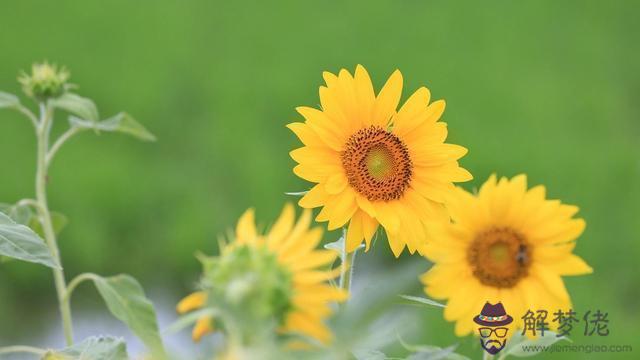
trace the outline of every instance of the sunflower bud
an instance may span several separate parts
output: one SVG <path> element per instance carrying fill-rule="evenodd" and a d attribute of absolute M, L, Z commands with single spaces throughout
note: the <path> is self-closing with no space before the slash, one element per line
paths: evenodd
<path fill-rule="evenodd" d="M 71 74 L 64 68 L 59 68 L 54 64 L 50 64 L 46 62 L 33 64 L 30 75 L 24 72 L 17 78 L 23 90 L 26 95 L 40 101 L 60 96 L 68 89 L 69 85 L 67 82 Z"/>
<path fill-rule="evenodd" d="M 243 334 L 273 332 L 274 328 L 282 324 L 287 313 L 291 306 L 292 290 L 292 281 L 291 274 L 278 263 L 277 257 L 263 246 L 252 246 L 240 245 L 227 247 L 219 257 L 204 259 L 204 274 L 202 280 L 202 288 L 209 294 L 208 299 L 213 307 L 220 309 L 222 313 L 226 314 L 225 319 L 234 323 L 225 325 L 235 328 Z"/>

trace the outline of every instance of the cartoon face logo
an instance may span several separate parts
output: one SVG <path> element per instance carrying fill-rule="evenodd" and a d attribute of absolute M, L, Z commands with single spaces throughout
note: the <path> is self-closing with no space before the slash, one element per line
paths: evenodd
<path fill-rule="evenodd" d="M 481 311 L 481 313 L 473 318 L 474 322 L 479 325 L 478 330 L 480 337 L 480 341 L 482 348 L 490 354 L 494 355 L 503 349 L 506 344 L 508 329 L 506 325 L 510 324 L 513 320 L 511 316 L 507 314 L 501 302 L 492 305 L 488 302 L 486 302 Z"/>

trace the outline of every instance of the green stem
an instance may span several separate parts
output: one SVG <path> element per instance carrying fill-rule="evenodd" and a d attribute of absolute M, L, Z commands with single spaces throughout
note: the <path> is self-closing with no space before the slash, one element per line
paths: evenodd
<path fill-rule="evenodd" d="M 69 282 L 69 283 L 66 289 L 66 293 L 64 295 L 63 300 L 66 302 L 70 302 L 71 296 L 76 287 L 81 283 L 88 280 L 95 281 L 99 277 L 95 274 L 91 273 L 84 273 L 77 276 Z"/>
<path fill-rule="evenodd" d="M 52 119 L 52 115 L 48 106 L 40 104 L 41 116 L 41 120 L 37 129 L 37 163 L 36 180 L 36 199 L 40 213 L 45 240 L 54 259 L 61 265 L 59 252 L 50 212 L 48 207 L 46 191 L 47 173 L 47 156 L 50 131 Z M 71 312 L 68 300 L 65 300 L 66 290 L 66 284 L 63 269 L 53 269 L 55 286 L 59 303 L 59 308 L 63 324 L 64 333 L 67 345 L 73 345 L 73 336 Z"/>
<path fill-rule="evenodd" d="M 351 293 L 351 287 L 353 278 L 355 262 L 356 255 L 359 248 L 356 248 L 351 255 L 351 260 L 349 264 L 348 262 L 348 269 L 344 277 L 343 282 L 344 280 L 343 289 L 344 289 Z"/>
<path fill-rule="evenodd" d="M 17 345 L 16 346 L 12 346 L 4 347 L 0 348 L 0 354 L 21 353 L 30 353 L 35 354 L 41 356 L 45 354 L 46 352 L 45 350 L 38 348 L 29 346 L 25 346 Z"/>
<path fill-rule="evenodd" d="M 346 248 L 346 229 L 343 229 L 343 233 L 342 237 L 343 241 L 343 247 L 341 250 L 340 258 L 341 260 L 341 272 L 338 285 L 341 288 L 351 293 L 351 288 L 354 271 L 354 267 L 356 255 L 360 247 L 356 248 L 351 255 L 351 261 L 348 261 L 349 255 Z"/>
<path fill-rule="evenodd" d="M 483 350 L 483 360 L 490 360 L 494 358 L 494 356 Z"/>

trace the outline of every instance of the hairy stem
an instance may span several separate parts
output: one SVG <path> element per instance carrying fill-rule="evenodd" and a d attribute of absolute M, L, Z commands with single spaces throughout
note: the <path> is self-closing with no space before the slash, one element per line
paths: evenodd
<path fill-rule="evenodd" d="M 36 200 L 38 204 L 45 240 L 54 259 L 61 265 L 59 252 L 50 212 L 48 207 L 46 191 L 47 173 L 47 156 L 52 118 L 51 110 L 44 104 L 40 104 L 41 119 L 37 128 L 37 154 L 36 189 Z M 55 286 L 59 303 L 59 308 L 63 324 L 64 333 L 67 345 L 72 345 L 73 341 L 72 318 L 68 299 L 65 299 L 66 291 L 66 284 L 63 269 L 53 269 Z"/>

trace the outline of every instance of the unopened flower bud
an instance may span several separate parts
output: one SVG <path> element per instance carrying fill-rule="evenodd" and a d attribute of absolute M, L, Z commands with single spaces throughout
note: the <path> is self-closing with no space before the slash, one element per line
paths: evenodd
<path fill-rule="evenodd" d="M 50 64 L 46 62 L 33 64 L 30 75 L 24 72 L 18 77 L 18 81 L 22 86 L 24 93 L 30 97 L 34 98 L 41 101 L 51 98 L 57 97 L 61 95 L 68 89 L 69 85 L 67 82 L 71 74 L 64 68 L 59 68 L 54 64 Z"/>

